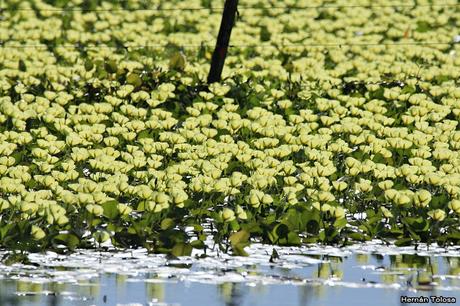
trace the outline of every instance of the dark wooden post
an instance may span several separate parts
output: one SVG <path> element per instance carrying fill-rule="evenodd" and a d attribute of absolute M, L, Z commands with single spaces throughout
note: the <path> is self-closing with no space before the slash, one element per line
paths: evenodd
<path fill-rule="evenodd" d="M 221 76 L 224 65 L 231 34 L 232 29 L 234 24 L 237 11 L 238 0 L 226 0 L 218 36 L 214 52 L 212 57 L 211 66 L 208 77 L 208 85 L 214 82 L 218 82 L 221 80 Z"/>

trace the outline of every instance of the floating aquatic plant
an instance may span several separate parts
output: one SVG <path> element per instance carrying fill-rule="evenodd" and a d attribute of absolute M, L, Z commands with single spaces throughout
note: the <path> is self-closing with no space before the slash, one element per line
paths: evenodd
<path fill-rule="evenodd" d="M 211 234 L 220 250 L 242 255 L 251 240 L 282 245 L 298 245 L 306 243 L 345 244 L 379 238 L 402 245 L 420 242 L 438 242 L 441 246 L 460 242 L 460 133 L 457 129 L 460 114 L 459 61 L 453 37 L 458 7 L 416 6 L 412 8 L 321 8 L 293 11 L 280 9 L 241 11 L 222 83 L 204 86 L 211 49 L 205 42 L 195 49 L 184 46 L 214 38 L 211 25 L 220 17 L 209 11 L 113 10 L 141 8 L 139 3 L 111 1 L 8 1 L 1 21 L 0 124 L 0 247 L 31 251 L 98 247 L 108 240 L 118 248 L 144 247 L 153 252 L 167 252 L 178 256 L 191 254 L 193 248 L 207 249 L 204 242 Z M 165 8 L 201 6 L 201 1 L 151 1 Z M 443 44 L 423 45 L 434 38 Z M 343 43 L 342 47 L 328 46 L 331 41 Z"/>

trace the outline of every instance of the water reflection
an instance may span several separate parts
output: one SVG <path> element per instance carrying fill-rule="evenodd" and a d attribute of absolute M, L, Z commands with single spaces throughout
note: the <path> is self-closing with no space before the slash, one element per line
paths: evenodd
<path fill-rule="evenodd" d="M 340 280 L 343 278 L 343 271 L 341 270 L 341 266 L 343 261 L 341 257 L 337 257 L 325 256 L 323 258 L 324 262 L 318 264 L 316 274 L 317 278 L 325 280 L 329 279 Z"/>
<path fill-rule="evenodd" d="M 357 264 L 358 263 L 364 265 L 368 263 L 370 258 L 369 254 L 356 254 L 355 256 Z"/>
<path fill-rule="evenodd" d="M 61 305 L 61 298 L 49 290 L 49 289 L 55 285 L 54 283 L 45 284 L 20 280 L 0 280 L 0 305 L 11 306 L 20 306 L 37 305 L 56 306 Z"/>
<path fill-rule="evenodd" d="M 78 282 L 77 290 L 76 292 L 78 295 L 93 298 L 93 299 L 99 296 L 101 283 L 100 284 L 101 277 L 95 277 L 97 278 L 92 278 L 88 280 L 82 280 Z"/>
<path fill-rule="evenodd" d="M 315 249 L 302 251 L 286 248 L 279 251 L 281 259 L 271 264 L 268 256 L 261 254 L 252 258 L 211 258 L 196 260 L 191 258 L 170 262 L 165 257 L 142 254 L 117 260 L 113 254 L 101 254 L 97 265 L 89 269 L 85 258 L 95 254 L 81 254 L 73 258 L 67 258 L 69 265 L 62 267 L 62 258 L 57 259 L 43 258 L 43 262 L 37 259 L 37 266 L 33 268 L 19 265 L 7 266 L 0 265 L 0 306 L 23 306 L 112 305 L 134 303 L 145 305 L 194 305 L 198 304 L 231 306 L 250 305 L 275 305 L 281 302 L 285 305 L 318 305 L 318 301 L 329 301 L 323 305 L 340 305 L 347 295 L 352 300 L 358 295 L 355 290 L 361 290 L 361 295 L 372 292 L 371 298 L 384 301 L 394 301 L 398 305 L 399 296 L 419 294 L 455 296 L 460 301 L 460 257 L 426 253 L 421 255 L 371 252 L 336 252 L 330 256 L 328 250 Z"/>
<path fill-rule="evenodd" d="M 225 283 L 218 285 L 218 290 L 220 295 L 226 306 L 238 306 L 242 304 L 242 299 L 244 296 L 244 292 L 242 287 L 240 283 Z"/>
<path fill-rule="evenodd" d="M 160 303 L 166 302 L 165 301 L 165 284 L 160 282 L 156 283 L 150 283 L 150 282 L 145 284 L 146 288 L 146 296 L 149 301 L 156 301 Z"/>
<path fill-rule="evenodd" d="M 314 305 L 315 299 L 314 297 L 318 297 L 319 296 L 315 291 L 318 287 L 307 286 L 303 286 L 299 288 L 299 305 L 303 305 L 307 306 L 310 305 Z"/>

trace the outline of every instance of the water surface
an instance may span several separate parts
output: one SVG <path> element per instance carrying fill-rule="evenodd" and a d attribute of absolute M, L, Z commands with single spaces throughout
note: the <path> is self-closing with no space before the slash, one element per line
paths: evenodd
<path fill-rule="evenodd" d="M 318 246 L 300 247 L 277 247 L 255 244 L 247 249 L 251 257 L 235 257 L 210 251 L 204 259 L 201 252 L 195 252 L 192 257 L 173 258 L 162 255 L 153 255 L 142 249 L 122 252 L 108 251 L 82 250 L 70 255 L 61 255 L 51 252 L 29 255 L 30 264 L 0 265 L 0 305 L 30 306 L 41 305 L 65 306 L 96 305 L 147 305 L 151 306 L 170 305 L 312 305 L 316 306 L 345 305 L 365 306 L 408 305 L 399 303 L 401 296 L 443 296 L 456 298 L 455 306 L 460 304 L 460 247 L 446 249 L 434 247 L 419 247 L 417 251 L 412 247 L 397 248 L 374 241 L 369 243 L 341 248 Z M 278 260 L 272 257 L 274 248 L 278 254 Z M 423 305 L 441 305 L 434 302 Z"/>

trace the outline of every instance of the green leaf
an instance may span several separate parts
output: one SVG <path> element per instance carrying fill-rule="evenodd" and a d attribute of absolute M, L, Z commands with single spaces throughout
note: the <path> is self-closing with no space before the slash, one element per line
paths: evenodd
<path fill-rule="evenodd" d="M 7 235 L 11 228 L 15 226 L 15 224 L 11 223 L 7 224 L 4 225 L 4 226 L 0 228 L 0 241 L 5 239 Z"/>
<path fill-rule="evenodd" d="M 241 225 L 242 228 L 250 233 L 254 233 L 261 234 L 263 231 L 259 223 L 255 221 L 252 221 Z M 248 215 L 248 219 L 251 219 L 251 216 L 249 212 Z"/>
<path fill-rule="evenodd" d="M 140 87 L 142 85 L 142 81 L 138 74 L 134 73 L 130 73 L 127 75 L 126 82 L 128 84 L 130 84 L 136 87 Z"/>
<path fill-rule="evenodd" d="M 239 256 L 246 256 L 250 255 L 244 250 L 244 247 L 248 244 L 239 243 L 241 244 L 239 244 L 232 246 L 232 248 L 234 255 Z"/>
<path fill-rule="evenodd" d="M 347 222 L 346 218 L 341 218 L 343 219 L 336 220 L 334 223 L 334 227 L 338 229 L 341 229 L 345 227 L 347 223 Z"/>
<path fill-rule="evenodd" d="M 25 186 L 30 189 L 36 188 L 35 187 L 39 184 L 33 179 L 31 179 L 25 183 Z"/>
<path fill-rule="evenodd" d="M 399 239 L 395 241 L 395 245 L 399 247 L 402 246 L 407 246 L 411 245 L 412 241 L 412 239 L 410 238 L 401 238 L 403 239 Z"/>
<path fill-rule="evenodd" d="M 270 225 L 275 222 L 276 218 L 276 215 L 274 214 L 272 214 L 262 219 L 261 222 L 266 225 Z"/>
<path fill-rule="evenodd" d="M 455 232 L 448 234 L 446 237 L 449 239 L 457 241 L 460 241 L 460 232 Z"/>
<path fill-rule="evenodd" d="M 429 23 L 425 21 L 417 21 L 417 26 L 416 31 L 422 33 L 423 33 L 427 32 L 431 30 L 431 27 Z"/>
<path fill-rule="evenodd" d="M 78 246 L 80 242 L 79 238 L 76 235 L 68 233 L 66 234 L 60 234 L 56 236 L 53 238 L 53 242 L 57 244 L 62 244 L 66 246 L 71 250 L 73 250 Z"/>
<path fill-rule="evenodd" d="M 371 97 L 374 99 L 384 99 L 384 89 L 383 87 L 379 87 L 379 88 L 371 93 Z"/>
<path fill-rule="evenodd" d="M 290 230 L 300 230 L 300 229 L 302 222 L 301 216 L 303 216 L 295 209 L 289 209 L 285 215 L 285 216 L 283 219 L 283 223 L 287 225 Z"/>
<path fill-rule="evenodd" d="M 109 223 L 107 226 L 107 230 L 113 232 L 118 232 L 123 228 L 121 227 L 120 227 L 112 223 Z"/>
<path fill-rule="evenodd" d="M 370 225 L 372 225 L 381 221 L 382 219 L 382 215 L 381 217 L 378 213 L 378 215 L 376 215 L 370 218 L 368 218 L 367 224 Z"/>
<path fill-rule="evenodd" d="M 87 59 L 84 64 L 84 67 L 86 71 L 90 71 L 94 68 L 94 64 L 91 60 Z"/>
<path fill-rule="evenodd" d="M 21 162 L 22 161 L 24 156 L 26 156 L 27 153 L 26 150 L 21 150 L 23 151 L 16 152 L 11 155 L 11 156 L 16 159 L 15 160 L 17 164 Z"/>
<path fill-rule="evenodd" d="M 407 217 L 402 219 L 402 223 L 406 226 L 405 227 L 409 233 L 412 240 L 416 240 L 416 241 L 420 240 L 420 236 L 417 234 L 415 230 L 410 223 L 412 220 L 412 218 Z"/>
<path fill-rule="evenodd" d="M 95 232 L 92 235 L 96 242 L 100 244 L 110 239 L 110 235 L 107 231 L 103 230 L 99 230 Z"/>
<path fill-rule="evenodd" d="M 195 240 L 190 243 L 190 244 L 193 248 L 198 249 L 203 249 L 205 246 L 204 242 L 201 240 Z"/>
<path fill-rule="evenodd" d="M 300 245 L 301 243 L 300 237 L 299 237 L 297 233 L 290 231 L 292 232 L 289 232 L 287 237 L 287 241 L 289 245 Z"/>
<path fill-rule="evenodd" d="M 145 201 L 140 201 L 137 208 L 137 211 L 141 212 L 145 210 Z"/>
<path fill-rule="evenodd" d="M 273 232 L 275 232 L 278 237 L 283 238 L 287 237 L 288 233 L 289 233 L 289 229 L 287 225 L 283 224 L 277 224 L 273 230 Z"/>
<path fill-rule="evenodd" d="M 240 230 L 240 226 L 237 220 L 235 219 L 230 222 L 230 227 L 233 231 L 237 231 Z"/>
<path fill-rule="evenodd" d="M 199 232 L 204 230 L 204 227 L 202 225 L 198 224 L 194 224 L 193 227 L 194 227 L 194 231 L 195 231 Z"/>
<path fill-rule="evenodd" d="M 99 79 L 103 79 L 107 78 L 107 72 L 104 70 L 98 70 L 97 72 L 97 76 Z"/>
<path fill-rule="evenodd" d="M 113 60 L 109 60 L 104 63 L 105 72 L 106 71 L 111 74 L 114 73 L 116 73 L 118 69 L 117 67 L 117 63 Z"/>
<path fill-rule="evenodd" d="M 106 217 L 110 219 L 112 219 L 116 218 L 119 214 L 118 207 L 117 208 L 118 202 L 119 201 L 113 200 L 111 201 L 109 201 L 102 204 L 100 205 L 102 206 L 104 211 L 103 214 Z"/>
<path fill-rule="evenodd" d="M 404 231 L 399 228 L 395 227 L 394 227 L 392 228 L 391 228 L 390 232 L 393 236 L 398 237 L 404 234 Z"/>
<path fill-rule="evenodd" d="M 167 219 L 162 220 L 160 227 L 162 230 L 166 230 L 174 227 L 175 225 L 175 224 L 174 220 L 170 218 L 165 218 Z"/>
<path fill-rule="evenodd" d="M 266 27 L 268 26 L 262 26 L 260 29 L 260 40 L 263 41 L 269 41 L 271 38 L 271 31 Z"/>
<path fill-rule="evenodd" d="M 193 248 L 190 244 L 186 243 L 176 243 L 172 249 L 171 252 L 171 254 L 177 257 L 182 256 L 190 256 L 192 252 Z"/>
<path fill-rule="evenodd" d="M 436 77 L 436 81 L 439 83 L 447 82 L 451 80 L 450 76 L 446 75 L 439 75 Z"/>
<path fill-rule="evenodd" d="M 432 199 L 430 203 L 430 208 L 433 209 L 441 209 L 445 208 L 445 207 L 449 201 L 447 194 L 443 193 L 443 194 L 432 197 Z"/>
<path fill-rule="evenodd" d="M 406 85 L 406 87 L 405 85 L 401 91 L 401 94 L 412 94 L 416 93 L 416 88 L 412 86 L 408 85 Z"/>
<path fill-rule="evenodd" d="M 19 61 L 18 67 L 20 71 L 25 72 L 27 69 L 25 62 L 21 59 Z"/>
<path fill-rule="evenodd" d="M 319 233 L 318 237 L 320 240 L 321 241 L 325 241 L 326 237 L 326 234 L 324 230 L 323 230 Z"/>
<path fill-rule="evenodd" d="M 333 227 L 332 226 L 327 228 L 326 227 L 325 233 L 327 240 L 327 241 L 331 241 L 338 235 L 338 231 Z"/>
<path fill-rule="evenodd" d="M 93 219 L 90 224 L 94 227 L 100 225 L 102 222 L 102 220 L 98 218 L 97 219 Z"/>
<path fill-rule="evenodd" d="M 421 217 L 415 218 L 411 217 L 407 217 L 403 219 L 409 224 L 412 229 L 418 232 L 428 230 L 429 226 L 429 224 L 426 219 L 425 219 Z"/>
<path fill-rule="evenodd" d="M 69 2 L 69 0 L 56 0 L 54 1 L 53 2 L 54 6 L 61 8 L 64 8 Z"/>
<path fill-rule="evenodd" d="M 237 244 L 242 243 L 248 242 L 250 235 L 247 231 L 243 230 L 241 230 L 233 234 L 229 237 L 230 243 L 231 241 L 232 246 Z"/>
<path fill-rule="evenodd" d="M 318 237 L 310 237 L 306 238 L 303 238 L 302 241 L 303 243 L 308 244 L 313 244 L 318 242 Z"/>
<path fill-rule="evenodd" d="M 375 154 L 372 160 L 375 163 L 385 163 L 385 159 L 386 160 L 383 156 L 382 154 L 378 153 L 376 154 Z"/>
<path fill-rule="evenodd" d="M 182 230 L 172 229 L 167 229 L 169 230 L 164 230 L 160 233 L 159 237 L 163 244 L 170 247 L 176 244 L 180 243 L 184 243 L 187 239 L 187 235 Z"/>
<path fill-rule="evenodd" d="M 320 227 L 320 225 L 318 221 L 312 219 L 307 222 L 306 228 L 307 232 L 311 233 L 312 234 L 318 234 Z"/>
<path fill-rule="evenodd" d="M 371 240 L 365 235 L 361 233 L 355 232 L 354 233 L 348 234 L 348 237 L 354 240 L 359 241 L 364 241 Z"/>
<path fill-rule="evenodd" d="M 148 138 L 153 138 L 153 136 L 151 132 L 152 131 L 146 130 L 142 130 L 144 131 L 139 132 L 137 136 L 137 138 L 138 140 Z"/>
<path fill-rule="evenodd" d="M 183 71 L 185 67 L 186 63 L 186 59 L 184 54 L 182 52 L 178 51 L 173 53 L 170 59 L 169 66 L 170 70 Z"/>

